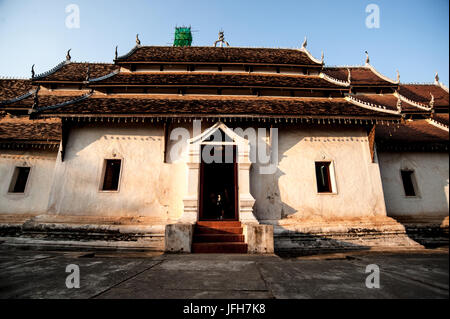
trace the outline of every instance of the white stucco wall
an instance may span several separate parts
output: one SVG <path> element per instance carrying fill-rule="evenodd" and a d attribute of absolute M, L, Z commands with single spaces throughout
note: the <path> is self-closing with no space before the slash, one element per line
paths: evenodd
<path fill-rule="evenodd" d="M 379 154 L 380 165 L 387 210 L 389 216 L 408 216 L 415 217 L 448 216 L 449 202 L 449 156 L 445 153 L 428 153 L 406 152 L 400 153 L 384 152 Z M 418 196 L 414 197 L 405 197 L 403 185 L 400 173 L 401 169 L 413 170 L 415 177 L 418 190 Z"/>
<path fill-rule="evenodd" d="M 101 128 L 88 127 L 72 129 L 66 147 L 66 154 L 63 163 L 58 156 L 55 169 L 55 177 L 49 201 L 49 214 L 102 216 L 142 216 L 165 220 L 178 217 L 182 211 L 182 197 L 185 190 L 184 176 L 186 168 L 184 163 L 167 164 L 163 163 L 163 154 L 164 150 L 162 125 L 149 127 Z M 122 159 L 122 165 L 119 191 L 105 192 L 100 190 L 102 171 L 105 159 Z"/>
<path fill-rule="evenodd" d="M 371 161 L 367 133 L 364 129 L 331 129 L 325 126 L 324 129 L 314 128 L 279 128 L 279 145 L 278 154 L 279 164 L 277 172 L 272 175 L 262 175 L 258 173 L 258 165 L 253 165 L 251 179 L 251 192 L 256 200 L 255 213 L 259 220 L 275 221 L 289 216 L 301 219 L 322 218 L 357 218 L 367 216 L 384 216 L 386 212 L 379 171 L 378 164 Z M 321 194 L 317 192 L 317 188 L 315 172 L 315 161 L 332 161 L 335 173 L 336 192 L 332 194 Z"/>
<path fill-rule="evenodd" d="M 47 209 L 48 199 L 53 177 L 53 173 L 56 157 L 56 153 L 49 153 L 41 151 L 10 151 L 2 150 L 0 153 L 0 214 L 26 214 L 35 215 L 45 213 Z M 15 168 L 20 166 L 31 167 L 28 179 L 24 193 L 9 193 L 9 189 Z"/>
<path fill-rule="evenodd" d="M 183 198 L 187 195 L 188 169 L 185 161 L 168 159 L 164 163 L 164 132 L 162 124 L 140 126 L 116 127 L 89 127 L 71 129 L 66 149 L 65 161 L 61 161 L 59 152 L 57 159 L 46 161 L 47 173 L 39 178 L 46 181 L 39 190 L 39 198 L 30 198 L 28 208 L 35 207 L 36 211 L 62 215 L 127 217 L 138 216 L 153 217 L 159 220 L 176 220 L 183 214 Z M 250 193 L 255 199 L 254 213 L 259 220 L 274 221 L 293 215 L 300 218 L 358 218 L 366 216 L 384 216 L 386 212 L 378 163 L 371 163 L 367 134 L 364 129 L 342 129 L 293 127 L 279 127 L 278 140 L 278 166 L 274 174 L 266 175 L 259 173 L 259 163 L 252 164 L 250 172 Z M 104 160 L 113 158 L 123 160 L 119 190 L 115 192 L 104 192 L 100 190 Z M 317 194 L 315 161 L 333 161 L 336 192 L 332 194 Z M 14 206 L 14 211 L 26 211 L 15 201 L 8 199 L 8 206 Z M 166 154 L 171 152 L 176 142 L 168 140 Z M 0 170 L 4 176 L 8 172 L 2 158 Z M 192 137 L 192 123 L 179 123 L 189 130 Z M 215 124 L 203 122 L 202 131 Z M 1 186 L 4 194 L 10 184 L 3 182 Z M 0 209 L 6 206 L 3 200 Z"/>

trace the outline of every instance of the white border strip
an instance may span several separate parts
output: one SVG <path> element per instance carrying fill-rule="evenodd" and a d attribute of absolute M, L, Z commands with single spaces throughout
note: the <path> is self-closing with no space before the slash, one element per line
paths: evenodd
<path fill-rule="evenodd" d="M 305 48 L 303 47 L 297 50 L 304 52 L 313 62 L 323 65 L 325 63 L 321 60 L 319 60 L 312 56 L 312 54 Z"/>
<path fill-rule="evenodd" d="M 395 96 L 398 98 L 400 98 L 400 100 L 405 102 L 416 107 L 427 111 L 431 111 L 432 109 L 431 107 L 427 106 L 424 104 L 417 102 L 414 101 L 409 99 L 402 95 L 397 92 L 395 92 L 394 95 Z"/>
<path fill-rule="evenodd" d="M 342 86 L 349 87 L 350 85 L 350 83 L 346 81 L 342 81 L 329 76 L 326 74 L 322 72 L 320 72 L 319 77 L 324 79 L 334 84 L 336 84 Z"/>
<path fill-rule="evenodd" d="M 435 120 L 431 118 L 427 119 L 426 118 L 426 122 L 445 131 L 448 132 L 449 132 L 449 126 L 446 125 Z"/>
<path fill-rule="evenodd" d="M 368 109 L 380 112 L 382 112 L 390 114 L 400 115 L 402 114 L 398 111 L 390 110 L 383 106 L 370 103 L 359 100 L 352 96 L 346 96 L 345 99 L 350 102 L 358 106 Z"/>
<path fill-rule="evenodd" d="M 380 73 L 370 64 L 366 64 L 365 67 L 368 68 L 375 74 L 379 77 L 386 81 L 394 84 L 398 84 L 400 83 L 399 81 L 395 81 Z"/>

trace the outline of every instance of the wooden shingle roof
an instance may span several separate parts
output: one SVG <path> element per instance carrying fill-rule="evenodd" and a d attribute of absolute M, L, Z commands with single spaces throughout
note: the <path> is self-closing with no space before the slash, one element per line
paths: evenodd
<path fill-rule="evenodd" d="M 21 148 L 33 145 L 49 145 L 53 148 L 57 147 L 61 138 L 61 120 L 56 118 L 50 119 L 44 119 L 32 120 L 27 117 L 12 117 L 8 115 L 7 116 L 0 118 L 0 148 Z"/>
<path fill-rule="evenodd" d="M 348 72 L 350 69 L 350 84 L 353 86 L 384 86 L 393 87 L 398 84 L 377 73 L 373 67 L 367 66 L 349 67 L 342 66 L 338 67 L 324 67 L 322 70 L 323 73 L 330 77 L 339 81 L 348 82 Z"/>
<path fill-rule="evenodd" d="M 142 46 L 133 48 L 130 52 L 123 56 L 120 56 L 116 59 L 116 63 L 136 63 L 134 62 L 147 63 L 206 63 L 263 64 L 284 65 L 321 66 L 322 64 L 311 59 L 305 51 L 297 49 L 254 48 L 230 47 L 225 48 L 217 47 L 177 47 L 155 46 Z"/>
<path fill-rule="evenodd" d="M 21 96 L 25 95 L 30 92 L 33 88 L 32 84 L 30 80 L 22 79 L 0 79 L 0 102 L 11 100 Z"/>
<path fill-rule="evenodd" d="M 105 63 L 98 63 L 76 62 L 72 62 L 66 61 L 60 64 L 60 66 L 53 69 L 40 75 L 36 75 L 33 79 L 33 82 L 37 83 L 54 82 L 70 82 L 81 83 L 86 81 L 89 67 L 89 78 L 92 79 L 99 78 L 119 69 L 117 65 Z"/>
<path fill-rule="evenodd" d="M 366 108 L 359 107 L 343 98 L 291 98 L 269 97 L 233 96 L 188 96 L 166 95 L 124 95 L 107 96 L 101 95 L 93 95 L 73 103 L 67 103 L 63 106 L 48 107 L 37 111 L 41 116 L 51 116 L 68 114 L 93 115 L 100 115 L 128 114 L 137 116 L 141 114 L 152 115 L 158 114 L 165 115 L 224 115 L 249 116 L 256 115 L 304 117 L 310 116 L 335 117 L 344 116 L 358 118 L 383 118 L 400 119 L 400 115 L 389 114 Z"/>
<path fill-rule="evenodd" d="M 215 73 L 187 72 L 183 73 L 120 73 L 102 80 L 91 84 L 91 87 L 109 85 L 115 85 L 156 86 L 165 86 L 216 87 L 260 87 L 283 88 L 323 88 L 342 89 L 343 87 L 328 81 L 318 76 L 308 75 L 265 74 L 231 73 Z"/>

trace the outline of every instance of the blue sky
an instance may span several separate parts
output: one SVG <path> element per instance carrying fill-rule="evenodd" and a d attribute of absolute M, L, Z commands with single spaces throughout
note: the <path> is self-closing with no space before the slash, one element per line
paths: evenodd
<path fill-rule="evenodd" d="M 57 0 L 0 0 L 0 76 L 30 77 L 30 66 L 34 63 L 37 74 L 46 71 L 65 59 L 66 51 L 71 48 L 72 61 L 112 62 L 115 46 L 119 45 L 119 55 L 127 52 L 135 45 L 135 34 L 139 33 L 143 45 L 172 45 L 175 25 L 191 25 L 195 32 L 193 45 L 210 46 L 216 40 L 219 29 L 224 29 L 226 40 L 233 46 L 262 47 L 282 47 L 289 48 L 300 47 L 306 34 L 308 38 L 308 48 L 315 57 L 320 58 L 321 50 L 325 52 L 326 65 L 358 65 L 364 63 L 364 50 L 369 51 L 371 63 L 377 70 L 394 79 L 397 68 L 400 72 L 402 82 L 433 82 L 436 70 L 447 87 L 449 82 L 449 0 L 430 0 L 426 1 L 400 0 L 383 1 L 369 0 L 314 1 L 288 0 L 141 0 L 116 1 L 110 0 Z M 367 28 L 365 22 L 368 15 L 365 11 L 367 5 L 373 3 L 380 7 L 380 28 Z M 77 4 L 80 10 L 80 28 L 68 29 L 65 24 L 68 14 L 65 10 L 68 4 Z"/>

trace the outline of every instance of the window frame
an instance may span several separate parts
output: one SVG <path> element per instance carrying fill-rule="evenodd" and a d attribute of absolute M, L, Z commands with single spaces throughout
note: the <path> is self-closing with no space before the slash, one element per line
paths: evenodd
<path fill-rule="evenodd" d="M 31 175 L 33 168 L 31 165 L 27 166 L 28 165 L 17 165 L 19 166 L 14 165 L 12 170 L 12 174 L 10 176 L 10 182 L 7 189 L 7 194 L 9 195 L 18 196 L 22 196 L 28 193 L 29 186 L 31 182 L 30 181 Z M 20 169 L 21 168 L 29 168 L 29 171 L 23 192 L 16 192 L 12 191 L 15 187 L 16 182 L 17 184 L 18 174 L 18 169 Z M 17 175 L 16 176 L 16 172 L 17 170 Z"/>
<path fill-rule="evenodd" d="M 421 197 L 420 195 L 420 191 L 418 185 L 416 175 L 416 171 L 413 169 L 406 168 L 402 168 L 399 172 L 402 187 L 403 193 L 403 197 L 405 198 L 416 199 Z M 407 195 L 403 178 L 403 172 L 411 172 L 410 176 L 411 182 L 413 189 L 415 195 Z"/>
<path fill-rule="evenodd" d="M 337 195 L 338 193 L 337 181 L 335 169 L 335 164 L 333 160 L 321 159 L 319 160 L 315 160 L 314 163 L 314 170 L 315 186 L 316 194 L 319 195 Z M 317 164 L 319 163 L 329 163 L 328 167 L 328 171 L 329 183 L 331 188 L 330 192 L 319 192 L 318 185 L 318 179 L 317 181 L 318 176 L 316 170 Z"/>
<path fill-rule="evenodd" d="M 102 166 L 101 171 L 99 184 L 98 191 L 102 193 L 116 193 L 120 192 L 121 184 L 124 159 L 122 158 L 113 157 L 109 157 L 107 158 L 103 158 L 101 168 Z M 103 189 L 104 185 L 107 162 L 110 160 L 120 160 L 120 168 L 118 181 L 117 190 L 105 190 Z"/>

